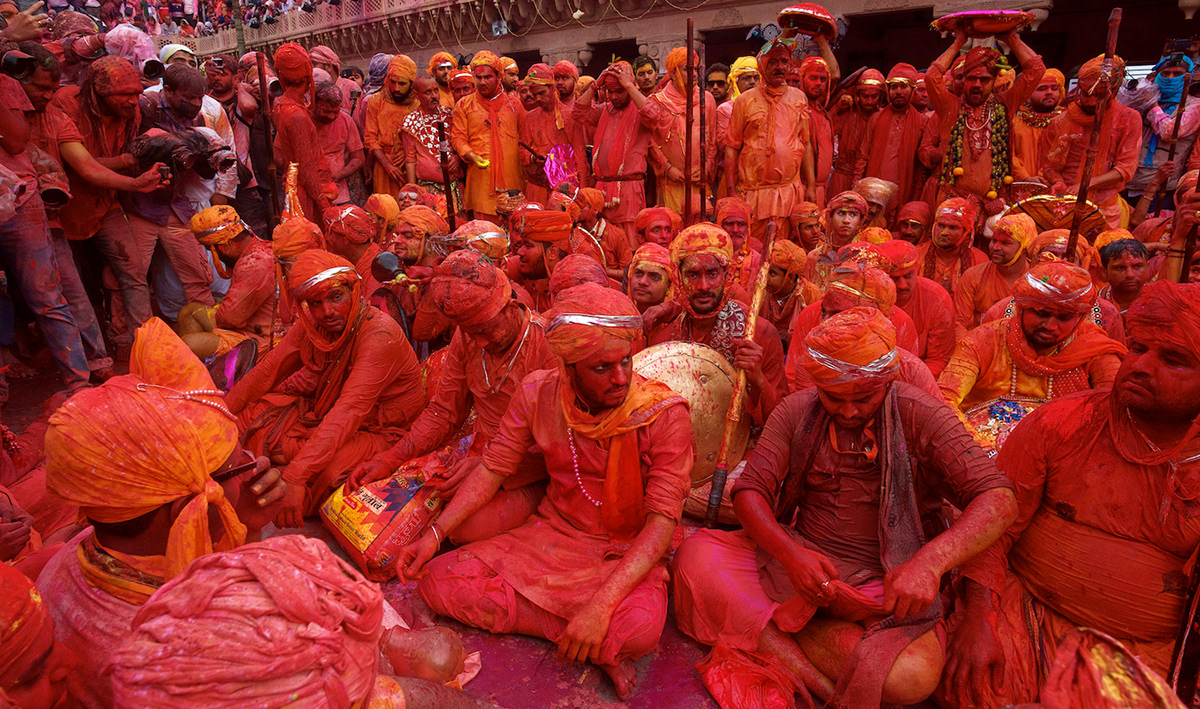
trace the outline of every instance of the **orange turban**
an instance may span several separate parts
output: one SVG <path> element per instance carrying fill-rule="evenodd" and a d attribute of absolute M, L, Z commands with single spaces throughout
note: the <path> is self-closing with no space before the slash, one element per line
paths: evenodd
<path fill-rule="evenodd" d="M 990 73 L 994 76 L 998 74 L 1000 69 L 998 62 L 1002 55 L 996 49 L 989 47 L 981 47 L 977 46 L 970 49 L 964 57 L 961 74 L 965 76 L 974 69 L 982 67 L 988 69 Z"/>
<path fill-rule="evenodd" d="M 292 298 L 299 303 L 299 320 L 309 338 L 305 342 L 323 352 L 329 352 L 341 347 L 351 336 L 358 317 L 362 311 L 361 298 L 362 279 L 349 261 L 330 252 L 313 249 L 300 254 L 296 259 L 287 280 Z M 342 333 L 333 333 L 326 330 L 314 320 L 305 301 L 321 297 L 333 288 L 344 285 L 352 288 L 353 308 Z"/>
<path fill-rule="evenodd" d="M 1093 246 L 1098 252 L 1111 243 L 1121 240 L 1136 240 L 1132 233 L 1125 229 L 1110 229 L 1102 232 L 1097 236 Z"/>
<path fill-rule="evenodd" d="M 233 207 L 228 205 L 215 205 L 195 214 L 190 221 L 191 230 L 201 244 L 208 246 L 214 246 L 228 243 L 249 229 Z"/>
<path fill-rule="evenodd" d="M 682 226 L 682 219 L 680 215 L 670 208 L 662 207 L 650 207 L 640 210 L 635 220 L 635 232 L 644 233 L 645 229 L 657 222 L 665 222 L 670 225 L 672 234 L 678 234 Z"/>
<path fill-rule="evenodd" d="M 864 241 L 853 241 L 837 249 L 836 264 L 855 264 L 863 266 L 871 266 L 885 268 L 885 260 L 876 250 L 876 244 Z"/>
<path fill-rule="evenodd" d="M 193 560 L 214 550 L 209 524 L 209 504 L 215 504 L 226 532 L 216 550 L 232 549 L 245 541 L 246 529 L 211 474 L 224 464 L 239 444 L 237 418 L 229 412 L 204 365 L 163 321 L 154 317 L 138 329 L 130 361 L 130 375 L 116 377 L 95 388 L 80 390 L 50 417 L 45 439 L 47 490 L 60 499 L 79 508 L 82 516 L 99 522 L 118 523 L 131 520 L 182 498 L 192 498 L 173 522 L 167 542 L 165 578 L 174 578 Z"/>
<path fill-rule="evenodd" d="M 22 660 L 41 636 L 43 629 L 52 621 L 45 607 L 41 594 L 23 574 L 8 564 L 0 562 L 0 675 L 7 673 L 17 661 Z"/>
<path fill-rule="evenodd" d="M 1104 55 L 1099 55 L 1083 64 L 1078 73 L 1078 87 L 1084 94 L 1091 94 L 1098 85 L 1102 75 Z M 1123 80 L 1125 73 L 1125 61 L 1118 56 L 1114 56 L 1112 68 L 1109 78 L 1110 86 L 1115 87 Z"/>
<path fill-rule="evenodd" d="M 772 245 L 771 256 L 771 264 L 787 272 L 788 275 L 801 276 L 804 272 L 807 261 L 807 255 L 795 242 L 775 240 Z"/>
<path fill-rule="evenodd" d="M 325 241 L 320 229 L 313 223 L 301 217 L 292 217 L 279 224 L 273 231 L 272 247 L 274 255 L 277 260 L 290 260 L 309 249 L 325 249 Z"/>
<path fill-rule="evenodd" d="M 514 59 L 510 57 L 506 56 L 500 57 L 500 62 L 503 70 L 506 70 L 510 68 L 518 68 L 518 62 Z"/>
<path fill-rule="evenodd" d="M 439 51 L 430 59 L 427 72 L 430 77 L 434 77 L 435 69 L 442 65 L 449 64 L 452 69 L 457 67 L 457 62 L 452 54 L 444 51 Z"/>
<path fill-rule="evenodd" d="M 416 80 L 417 72 L 417 68 L 415 62 L 406 55 L 400 54 L 393 57 L 390 61 L 388 65 L 385 81 L 394 81 L 406 80 L 411 83 Z"/>
<path fill-rule="evenodd" d="M 872 244 L 880 244 L 892 240 L 892 235 L 889 230 L 879 227 L 867 227 L 860 230 L 855 239 Z"/>
<path fill-rule="evenodd" d="M 398 222 L 410 225 L 413 229 L 414 236 L 424 239 L 428 235 L 444 235 L 449 231 L 449 227 L 445 220 L 433 210 L 423 205 L 414 205 L 403 210 L 399 213 Z"/>
<path fill-rule="evenodd" d="M 509 239 L 503 228 L 491 222 L 483 220 L 472 220 L 458 227 L 451 237 L 451 241 L 459 244 L 462 248 L 474 250 L 495 261 L 499 261 L 507 253 L 509 246 Z"/>
<path fill-rule="evenodd" d="M 862 305 L 874 305 L 887 315 L 891 315 L 896 299 L 895 284 L 888 274 L 879 268 L 855 263 L 850 263 L 836 267 L 831 274 L 823 301 L 826 311 L 842 311 Z"/>
<path fill-rule="evenodd" d="M 558 294 L 567 289 L 586 283 L 594 283 L 605 287 L 609 286 L 609 280 L 602 265 L 592 257 L 584 254 L 570 254 L 557 263 L 549 279 L 548 288 L 552 298 L 556 298 Z"/>
<path fill-rule="evenodd" d="M 819 71 L 829 76 L 831 75 L 830 69 L 827 63 L 821 57 L 813 56 L 808 56 L 800 64 L 798 70 L 802 78 L 810 73 Z"/>
<path fill-rule="evenodd" d="M 498 74 L 503 73 L 503 66 L 498 56 L 490 51 L 485 50 L 475 53 L 469 65 L 472 71 L 479 66 L 487 66 L 491 68 Z"/>
<path fill-rule="evenodd" d="M 896 347 L 896 330 L 889 318 L 875 308 L 855 307 L 830 317 L 817 325 L 805 338 L 801 365 L 811 377 L 818 388 L 836 395 L 853 395 L 875 390 L 888 385 L 898 375 L 899 359 Z"/>
<path fill-rule="evenodd" d="M 1058 256 L 1049 251 L 1050 246 L 1066 246 L 1069 242 L 1069 229 L 1052 229 L 1041 233 L 1034 238 L 1026 249 L 1033 262 L 1049 260 L 1058 260 Z M 1088 268 L 1100 260 L 1097 251 L 1081 237 L 1077 242 L 1076 251 L 1076 256 L 1084 268 Z"/>
<path fill-rule="evenodd" d="M 524 237 L 539 242 L 566 242 L 574 225 L 572 217 L 566 212 L 556 210 L 536 209 L 522 210 L 514 229 Z M 567 250 L 567 246 L 563 246 L 563 250 Z"/>
<path fill-rule="evenodd" d="M 602 191 L 594 188 L 588 188 L 584 187 L 578 189 L 575 199 L 575 204 L 579 206 L 587 205 L 592 208 L 593 212 L 597 215 L 604 209 L 605 203 L 605 196 Z"/>
<path fill-rule="evenodd" d="M 631 300 L 625 295 L 614 289 L 594 283 L 585 283 L 561 292 L 554 306 L 544 315 L 549 323 L 546 328 L 546 336 L 551 352 L 566 364 L 573 364 L 604 351 L 628 348 L 631 342 L 641 337 L 642 331 L 641 317 Z"/>
<path fill-rule="evenodd" d="M 612 90 L 616 90 L 620 88 L 620 82 L 615 73 L 611 72 L 604 73 L 604 87 Z M 625 67 L 631 75 L 633 72 L 631 64 L 623 60 L 609 64 L 609 69 L 613 69 L 617 67 Z"/>
<path fill-rule="evenodd" d="M 504 273 L 485 256 L 475 251 L 465 250 L 451 253 L 435 268 L 429 291 L 435 305 L 448 318 L 461 327 L 479 326 L 497 316 L 511 300 L 512 289 Z"/>
<path fill-rule="evenodd" d="M 680 232 L 671 243 L 669 251 L 671 263 L 678 269 L 684 260 L 689 257 L 705 254 L 713 255 L 726 267 L 733 259 L 733 245 L 728 233 L 712 223 L 700 223 L 689 227 Z"/>
<path fill-rule="evenodd" d="M 396 227 L 399 219 L 400 209 L 397 200 L 392 195 L 376 193 L 369 196 L 365 202 L 364 209 L 382 223 L 379 238 Z"/>
<path fill-rule="evenodd" d="M 1065 81 L 1065 76 L 1059 69 L 1047 68 L 1044 72 L 1042 80 L 1053 79 L 1058 84 L 1060 95 L 1060 99 L 1066 94 Z"/>
<path fill-rule="evenodd" d="M 670 51 L 665 61 L 665 68 L 668 75 L 677 69 L 684 70 L 687 62 L 688 55 L 685 47 L 676 47 Z M 698 55 L 693 50 L 692 55 L 693 65 L 699 67 Z"/>
<path fill-rule="evenodd" d="M 826 206 L 825 213 L 826 224 L 828 223 L 830 216 L 840 209 L 849 209 L 857 211 L 865 219 L 869 209 L 866 199 L 861 195 L 853 191 L 846 191 L 836 195 L 829 200 Z"/>
<path fill-rule="evenodd" d="M 821 213 L 820 207 L 814 203 L 810 202 L 802 202 L 793 208 L 790 218 L 796 225 L 811 224 L 820 223 Z"/>
<path fill-rule="evenodd" d="M 857 82 L 857 87 L 864 87 L 877 88 L 883 91 L 885 84 L 885 80 L 883 74 L 879 71 L 873 68 L 869 68 L 861 74 Z"/>
<path fill-rule="evenodd" d="M 1004 265 L 1012 265 L 1022 256 L 1029 245 L 1037 236 L 1037 226 L 1031 217 L 1023 213 L 1015 213 L 1000 218 L 993 228 L 993 237 L 997 234 L 1003 234 L 1018 242 L 1020 247 L 1011 260 Z"/>
<path fill-rule="evenodd" d="M 904 275 L 909 271 L 916 268 L 918 255 L 917 247 L 913 244 L 904 240 L 895 239 L 874 246 L 873 250 L 883 258 L 882 269 L 891 276 Z"/>
<path fill-rule="evenodd" d="M 328 207 L 322 214 L 328 233 L 340 235 L 352 244 L 365 244 L 371 241 L 377 232 L 376 225 L 369 213 L 355 204 Z"/>
<path fill-rule="evenodd" d="M 568 75 L 573 78 L 578 79 L 580 75 L 578 69 L 574 63 L 564 60 L 558 62 L 554 65 L 552 73 L 554 76 L 563 75 Z"/>
<path fill-rule="evenodd" d="M 1081 314 L 1090 309 L 1096 296 L 1090 274 L 1084 269 L 1064 261 L 1051 261 L 1036 264 L 1020 279 L 1014 284 L 1014 299 L 1020 308 L 1042 309 L 1071 314 Z"/>
<path fill-rule="evenodd" d="M 718 225 L 722 224 L 725 220 L 731 216 L 740 214 L 748 224 L 752 222 L 750 209 L 747 203 L 739 197 L 726 197 L 718 200 L 716 204 L 714 222 Z"/>
<path fill-rule="evenodd" d="M 660 269 L 665 273 L 669 272 L 670 264 L 670 258 L 669 251 L 665 248 L 657 244 L 651 243 L 647 243 L 641 245 L 634 253 L 631 262 L 631 268 L 636 265 L 641 264 L 649 265 Z"/>
<path fill-rule="evenodd" d="M 452 88 L 465 84 L 469 84 L 473 87 L 475 79 L 471 72 L 464 69 L 460 69 L 451 73 L 448 83 Z"/>
<path fill-rule="evenodd" d="M 528 84 L 550 86 L 554 86 L 554 77 L 551 69 L 546 63 L 536 63 L 530 67 L 524 80 Z"/>
<path fill-rule="evenodd" d="M 139 610 L 125 639 L 112 658 L 112 686 L 117 706 L 166 706 L 184 708 L 223 706 L 360 707 L 374 686 L 383 618 L 383 596 L 379 588 L 334 554 L 324 542 L 299 535 L 285 535 L 204 557 L 162 588 Z"/>

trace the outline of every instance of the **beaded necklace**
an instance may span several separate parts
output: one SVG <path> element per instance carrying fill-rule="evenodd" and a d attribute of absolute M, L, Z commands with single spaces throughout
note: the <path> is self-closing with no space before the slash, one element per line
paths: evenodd
<path fill-rule="evenodd" d="M 1005 106 L 990 95 L 985 104 L 974 108 L 965 106 L 960 110 L 958 119 L 951 131 L 942 170 L 940 183 L 952 187 L 965 172 L 963 165 L 963 153 L 964 143 L 968 144 L 973 154 L 979 154 L 990 146 L 992 161 L 990 189 L 985 198 L 995 200 L 1003 187 L 1013 182 L 1010 172 L 1011 159 L 1009 141 L 1010 122 Z"/>
<path fill-rule="evenodd" d="M 571 453 L 574 475 L 580 491 L 588 501 L 598 508 L 602 507 L 602 502 L 596 500 L 587 492 L 583 485 L 579 469 L 577 450 L 574 438 L 574 432 L 572 428 L 568 426 L 567 430 L 569 447 Z"/>

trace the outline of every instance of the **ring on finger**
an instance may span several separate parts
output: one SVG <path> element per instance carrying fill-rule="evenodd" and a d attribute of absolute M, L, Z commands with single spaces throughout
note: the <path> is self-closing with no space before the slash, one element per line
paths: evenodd
<path fill-rule="evenodd" d="M 820 586 L 822 590 L 828 590 L 829 585 L 831 581 L 826 581 L 820 584 Z"/>

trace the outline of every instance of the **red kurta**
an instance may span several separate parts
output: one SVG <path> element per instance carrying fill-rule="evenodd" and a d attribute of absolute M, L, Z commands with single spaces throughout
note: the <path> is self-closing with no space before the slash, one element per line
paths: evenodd
<path fill-rule="evenodd" d="M 892 201 L 893 205 L 902 205 L 916 198 L 912 195 L 920 190 L 913 180 L 922 129 L 926 118 L 910 104 L 898 111 L 889 105 L 873 115 L 867 123 L 865 135 L 865 149 L 859 151 L 854 181 L 867 177 L 883 179 L 898 184 L 898 190 Z"/>
<path fill-rule="evenodd" d="M 644 175 L 647 168 L 647 153 L 651 138 L 651 129 L 643 122 L 641 113 L 631 101 L 624 109 L 617 109 L 612 104 L 576 103 L 571 117 L 581 127 L 594 131 L 593 171 L 596 182 L 595 187 L 605 193 L 605 203 L 613 203 L 619 199 L 619 203 L 602 211 L 604 218 L 630 233 L 637 215 L 645 206 Z"/>
<path fill-rule="evenodd" d="M 834 151 L 833 171 L 827 192 L 828 197 L 853 189 L 855 180 L 854 176 L 860 157 L 860 152 L 866 149 L 865 137 L 867 125 L 871 116 L 862 113 L 855 105 L 851 108 L 833 113 L 830 117 Z"/>
<path fill-rule="evenodd" d="M 1000 273 L 996 265 L 990 261 L 968 268 L 962 275 L 954 287 L 955 341 L 961 340 L 967 332 L 982 323 L 983 316 L 991 306 L 1012 296 L 1013 290 L 1013 282 L 1024 275 L 1024 270 L 1011 282 Z"/>
<path fill-rule="evenodd" d="M 1128 215 L 1123 215 L 1120 194 L 1136 170 L 1142 143 L 1141 116 L 1137 111 L 1112 100 L 1104 116 L 1104 123 L 1093 172 L 1093 178 L 1115 170 L 1120 173 L 1120 180 L 1111 186 L 1089 190 L 1088 199 L 1099 206 L 1107 221 L 1109 228 L 1118 228 L 1127 225 Z M 1039 144 L 1045 156 L 1041 175 L 1050 183 L 1056 175 L 1069 187 L 1080 183 L 1093 122 L 1082 112 L 1068 109 L 1052 121 L 1043 131 Z"/>
<path fill-rule="evenodd" d="M 657 177 L 658 205 L 668 207 L 683 215 L 684 182 L 670 179 L 667 175 L 668 165 L 686 174 L 685 165 L 686 97 L 676 89 L 673 83 L 669 83 L 661 90 L 648 97 L 641 111 L 643 123 L 653 131 L 650 153 Z M 708 177 L 714 176 L 716 149 L 716 106 L 711 94 L 703 91 L 706 134 L 702 139 L 700 132 L 700 91 L 697 87 L 693 99 L 692 145 L 693 149 L 691 167 L 693 213 L 698 215 L 700 200 L 700 165 L 703 157 Z M 703 139 L 704 151 L 698 149 Z"/>
<path fill-rule="evenodd" d="M 299 198 L 306 217 L 320 224 L 320 216 L 332 203 L 331 198 L 336 191 L 331 172 L 313 121 L 306 107 L 285 95 L 275 103 L 272 113 L 276 131 L 274 150 L 276 163 L 285 171 L 291 163 L 299 164 L 298 185 Z"/>
<path fill-rule="evenodd" d="M 902 305 L 898 304 L 912 319 L 917 330 L 919 346 L 917 353 L 926 364 L 935 378 L 943 371 L 953 353 L 956 341 L 953 326 L 953 304 L 950 295 L 934 281 L 921 276 L 916 276 L 914 287 L 908 302 Z"/>

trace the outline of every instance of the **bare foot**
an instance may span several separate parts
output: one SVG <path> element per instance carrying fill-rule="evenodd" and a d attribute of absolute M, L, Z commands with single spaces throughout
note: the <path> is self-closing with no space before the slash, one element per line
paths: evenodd
<path fill-rule="evenodd" d="M 634 663 L 630 658 L 620 660 L 616 665 L 598 665 L 613 681 L 618 697 L 622 701 L 628 700 L 637 684 L 637 672 Z"/>

